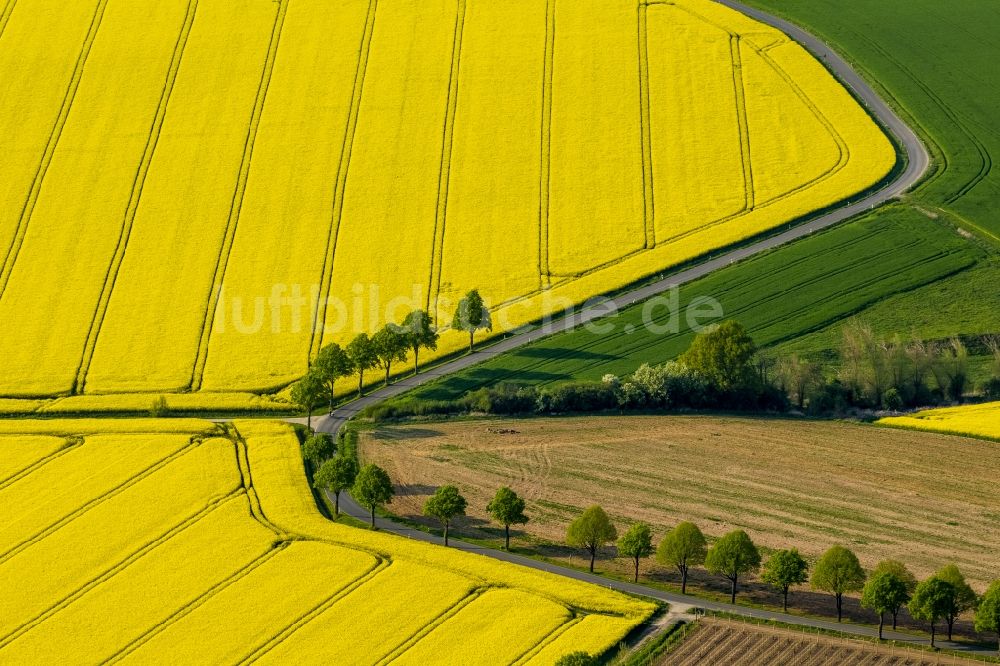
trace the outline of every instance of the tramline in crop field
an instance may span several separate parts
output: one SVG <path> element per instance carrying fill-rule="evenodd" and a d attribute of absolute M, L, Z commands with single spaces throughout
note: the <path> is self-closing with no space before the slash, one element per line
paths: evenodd
<path fill-rule="evenodd" d="M 439 324 L 447 323 L 459 295 L 477 286 L 493 307 L 496 333 L 765 231 L 866 189 L 889 173 L 896 155 L 876 124 L 820 64 L 781 33 L 707 0 L 662 3 L 631 0 L 532 0 L 505 3 L 480 0 L 350 0 L 332 5 L 314 0 L 169 0 L 150 7 L 121 0 L 80 0 L 68 8 L 52 0 L 12 0 L 0 33 L 0 145 L 8 157 L 0 168 L 0 337 L 8 354 L 0 372 L 0 397 L 30 399 L 64 396 L 60 409 L 136 404 L 127 394 L 202 392 L 190 405 L 249 404 L 249 394 L 273 393 L 301 376 L 319 345 L 376 329 L 411 307 L 429 308 Z M 457 350 L 465 336 L 447 333 L 437 353 Z"/>
<path fill-rule="evenodd" d="M 0 599 L 0 660 L 12 663 L 43 663 L 64 660 L 70 645 L 76 663 L 245 662 L 294 663 L 428 663 L 428 655 L 447 660 L 461 655 L 462 663 L 548 663 L 580 646 L 601 654 L 649 616 L 654 606 L 606 590 L 472 555 L 327 522 L 317 511 L 304 477 L 297 438 L 286 424 L 258 422 L 221 426 L 202 421 L 13 421 L 0 426 L 0 442 L 5 452 L 0 469 L 0 505 L 15 510 L 0 530 L 0 577 L 17 582 Z"/>

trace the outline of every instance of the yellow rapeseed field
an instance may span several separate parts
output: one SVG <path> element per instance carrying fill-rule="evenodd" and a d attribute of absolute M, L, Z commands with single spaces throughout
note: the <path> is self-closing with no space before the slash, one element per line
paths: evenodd
<path fill-rule="evenodd" d="M 597 654 L 610 648 L 651 615 L 654 606 L 599 588 L 474 555 L 327 521 L 318 512 L 304 475 L 297 436 L 286 424 L 258 421 L 216 425 L 202 420 L 119 420 L 7 421 L 0 436 L 5 453 L 0 471 L 0 504 L 9 512 L 0 530 L 0 577 L 15 582 L 0 598 L 0 661 L 7 663 L 241 663 L 253 659 L 271 663 L 372 664 L 394 659 L 403 663 L 549 663 L 581 646 Z"/>
<path fill-rule="evenodd" d="M 882 425 L 951 433 L 996 439 L 1000 439 L 1000 401 L 982 404 L 924 410 L 911 415 L 881 418 L 877 423 Z"/>
<path fill-rule="evenodd" d="M 321 345 L 375 330 L 416 307 L 429 309 L 445 330 L 462 293 L 478 287 L 493 309 L 494 335 L 787 223 L 864 190 L 888 174 L 897 156 L 878 126 L 821 64 L 783 34 L 710 0 L 647 4 L 640 0 L 170 0 L 150 4 L 116 0 L 20 0 L 10 4 L 0 34 L 0 294 L 0 413 L 145 411 L 162 392 L 183 396 L 176 408 L 259 409 L 301 376 Z M 444 331 L 437 354 L 453 352 L 466 343 L 465 335 Z"/>

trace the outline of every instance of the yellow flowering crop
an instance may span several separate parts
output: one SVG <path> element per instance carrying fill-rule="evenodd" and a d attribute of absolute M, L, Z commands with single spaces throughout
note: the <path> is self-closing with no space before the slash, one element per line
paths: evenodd
<path fill-rule="evenodd" d="M 318 346 L 379 328 L 415 307 L 428 307 L 445 329 L 460 295 L 478 286 L 493 309 L 494 335 L 766 231 L 862 191 L 886 175 L 896 160 L 893 148 L 874 122 L 822 65 L 783 34 L 710 0 L 647 4 L 634 0 L 392 0 L 164 0 L 151 5 L 120 0 L 20 0 L 12 5 L 0 45 L 0 149 L 0 335 L 6 355 L 0 370 L 0 412 L 140 411 L 162 392 L 183 394 L 190 408 L 261 409 L 246 394 L 277 394 L 302 375 Z M 437 354 L 457 351 L 466 336 L 445 330 Z"/>
<path fill-rule="evenodd" d="M 928 410 L 905 416 L 881 418 L 877 423 L 883 425 L 976 436 L 996 439 L 1000 439 L 1000 401 L 982 404 L 934 409 Z"/>
<path fill-rule="evenodd" d="M 651 614 L 653 606 L 597 587 L 473 555 L 381 533 L 331 523 L 319 514 L 306 482 L 297 438 L 288 425 L 254 420 L 221 427 L 201 420 L 19 421 L 20 436 L 4 431 L 0 442 L 11 454 L 0 471 L 0 505 L 14 508 L 13 519 L 0 527 L 0 577 L 17 583 L 0 596 L 0 661 L 16 663 L 155 663 L 236 662 L 372 664 L 391 659 L 412 662 L 508 663 L 518 659 L 547 664 L 580 645 L 595 653 L 606 651 Z"/>

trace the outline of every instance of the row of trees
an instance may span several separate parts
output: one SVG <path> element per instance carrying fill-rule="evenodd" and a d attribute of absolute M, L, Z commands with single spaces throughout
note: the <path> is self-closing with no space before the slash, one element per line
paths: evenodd
<path fill-rule="evenodd" d="M 905 606 L 913 618 L 929 622 L 933 646 L 938 622 L 945 621 L 950 641 L 956 620 L 967 611 L 976 610 L 975 626 L 978 631 L 1000 633 L 1000 580 L 994 581 L 980 599 L 954 564 L 946 566 L 919 584 L 903 563 L 895 560 L 882 561 L 868 576 L 853 551 L 842 546 L 833 546 L 822 555 L 812 568 L 796 549 L 776 550 L 764 563 L 759 549 L 744 530 L 734 530 L 716 540 L 710 548 L 701 530 L 691 522 L 681 522 L 654 547 L 651 526 L 642 522 L 633 523 L 619 539 L 615 526 L 601 507 L 595 505 L 587 509 L 568 526 L 567 544 L 584 549 L 589 554 L 592 573 L 598 549 L 617 541 L 617 555 L 630 559 L 634 566 L 634 580 L 638 583 L 640 560 L 654 555 L 657 563 L 677 569 L 681 577 L 681 591 L 685 594 L 690 568 L 699 566 L 730 581 L 731 602 L 735 603 L 740 578 L 760 572 L 761 580 L 782 593 L 783 609 L 787 611 L 790 588 L 808 582 L 812 588 L 834 596 L 838 622 L 842 620 L 844 595 L 861 591 L 861 605 L 879 616 L 879 639 L 883 637 L 885 618 L 890 615 L 895 630 L 899 612 Z"/>
<path fill-rule="evenodd" d="M 336 343 L 331 343 L 323 347 L 313 361 L 308 372 L 292 389 L 291 399 L 309 414 L 325 399 L 329 401 L 330 411 L 335 406 L 335 385 L 341 378 L 358 375 L 358 396 L 363 395 L 365 373 L 376 368 L 384 370 L 384 385 L 388 385 L 393 364 L 404 361 L 412 351 L 414 375 L 419 371 L 419 354 L 421 349 L 436 350 L 439 336 L 431 317 L 425 310 L 416 309 L 407 314 L 401 324 L 389 323 L 369 337 L 368 333 L 359 333 L 344 347 Z M 453 318 L 452 329 L 469 332 L 469 352 L 474 350 L 474 336 L 478 330 L 492 330 L 490 314 L 477 290 L 471 290 L 460 301 Z"/>
<path fill-rule="evenodd" d="M 796 548 L 773 551 L 766 560 L 747 533 L 737 528 L 708 545 L 708 541 L 697 525 L 687 521 L 679 523 L 654 545 L 652 526 L 644 522 L 634 522 L 622 536 L 602 507 L 595 505 L 584 510 L 567 528 L 566 540 L 569 545 L 583 549 L 589 556 L 589 570 L 593 572 L 599 550 L 615 543 L 618 556 L 631 560 L 634 581 L 638 583 L 642 559 L 652 557 L 661 565 L 676 569 L 681 576 L 681 593 L 686 593 L 690 570 L 703 566 L 708 572 L 724 577 L 730 583 L 730 602 L 735 603 L 741 579 L 759 572 L 761 580 L 781 593 L 786 612 L 791 588 L 808 582 L 812 588 L 833 595 L 838 622 L 842 620 L 844 595 L 861 592 L 861 606 L 878 614 L 881 640 L 887 614 L 892 617 L 892 626 L 895 630 L 899 613 L 905 606 L 913 618 L 930 623 L 931 645 L 935 643 L 937 625 L 944 620 L 950 641 L 957 618 L 974 609 L 976 631 L 997 632 L 1000 642 L 1000 580 L 994 581 L 980 598 L 955 565 L 948 565 L 920 583 L 900 560 L 882 560 L 868 576 L 853 551 L 837 544 L 826 551 L 812 567 Z M 360 467 L 352 455 L 336 455 L 336 447 L 330 436 L 320 433 L 305 440 L 302 455 L 319 469 L 314 476 L 314 486 L 333 494 L 338 516 L 340 493 L 349 489 L 356 502 L 369 509 L 373 528 L 376 509 L 391 502 L 395 490 L 387 472 L 375 463 Z M 422 513 L 440 522 L 446 547 L 453 520 L 466 514 L 467 502 L 455 485 L 442 485 L 426 500 Z M 485 508 L 488 515 L 505 529 L 504 549 L 510 549 L 510 526 L 528 523 L 525 500 L 508 487 L 501 487 Z"/>

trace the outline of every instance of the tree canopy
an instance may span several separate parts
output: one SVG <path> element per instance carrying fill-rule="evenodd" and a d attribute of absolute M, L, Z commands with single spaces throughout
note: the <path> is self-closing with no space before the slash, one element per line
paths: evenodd
<path fill-rule="evenodd" d="M 379 362 L 379 358 L 375 347 L 371 339 L 366 333 L 358 333 L 347 346 L 345 351 L 354 369 L 358 374 L 359 378 L 358 392 L 359 396 L 363 395 L 364 378 L 364 374 L 366 370 L 376 367 Z"/>
<path fill-rule="evenodd" d="M 993 632 L 998 634 L 998 652 L 1000 652 L 1000 580 L 994 580 L 990 585 L 982 597 L 978 606 L 975 617 L 975 630 L 981 632 Z"/>
<path fill-rule="evenodd" d="M 640 558 L 648 557 L 655 552 L 652 540 L 651 528 L 647 523 L 637 522 L 630 526 L 624 535 L 618 540 L 617 547 L 620 555 L 632 559 L 634 563 L 634 582 L 638 582 Z"/>
<path fill-rule="evenodd" d="M 388 386 L 392 363 L 405 361 L 409 344 L 408 340 L 399 327 L 393 324 L 388 324 L 372 335 L 371 339 L 372 345 L 378 364 L 384 371 L 384 384 Z"/>
<path fill-rule="evenodd" d="M 788 590 L 791 586 L 803 583 L 807 580 L 808 565 L 804 558 L 800 555 L 797 549 L 789 549 L 775 551 L 764 565 L 761 578 L 766 583 L 780 590 L 783 595 L 783 609 L 787 611 Z"/>
<path fill-rule="evenodd" d="M 845 593 L 861 590 L 864 584 L 866 576 L 856 555 L 850 550 L 841 546 L 833 546 L 824 553 L 816 564 L 810 581 L 813 588 L 833 594 L 836 600 L 838 622 L 842 620 L 842 600 Z"/>
<path fill-rule="evenodd" d="M 950 564 L 938 571 L 936 577 L 950 584 L 953 588 L 953 592 L 949 599 L 948 609 L 944 617 L 947 624 L 948 640 L 952 639 L 954 624 L 958 617 L 967 611 L 975 608 L 978 598 L 975 592 L 967 583 L 957 566 Z"/>
<path fill-rule="evenodd" d="M 394 492 L 392 483 L 386 471 L 377 465 L 371 463 L 364 466 L 358 473 L 351 491 L 354 499 L 364 506 L 370 509 L 371 515 L 371 524 L 374 528 L 375 520 L 375 509 L 384 504 L 391 502 Z"/>
<path fill-rule="evenodd" d="M 862 592 L 861 605 L 876 612 L 879 616 L 879 640 L 883 638 L 884 619 L 886 613 L 894 613 L 909 600 L 909 593 L 905 583 L 895 572 L 883 570 L 874 572 L 865 584 Z"/>
<path fill-rule="evenodd" d="M 567 543 L 572 546 L 584 548 L 590 555 L 590 571 L 593 573 L 597 550 L 616 539 L 617 532 L 609 517 L 600 506 L 595 505 L 586 509 L 581 516 L 574 520 L 569 526 L 567 532 Z"/>
<path fill-rule="evenodd" d="M 303 445 L 303 456 L 317 467 L 324 461 L 333 456 L 336 452 L 336 445 L 332 437 L 327 433 L 316 433 L 306 439 Z"/>
<path fill-rule="evenodd" d="M 453 318 L 452 329 L 469 332 L 469 351 L 472 352 L 474 348 L 474 336 L 477 330 L 492 330 L 492 324 L 490 314 L 478 290 L 472 289 L 460 301 Z"/>
<path fill-rule="evenodd" d="M 494 497 L 487 505 L 486 509 L 488 514 L 498 523 L 505 527 L 505 549 L 509 551 L 510 543 L 510 525 L 515 524 L 525 524 L 529 520 L 525 512 L 525 500 L 517 495 L 513 490 L 505 486 L 499 489 Z"/>
<path fill-rule="evenodd" d="M 408 344 L 414 355 L 414 375 L 419 371 L 419 352 L 421 348 L 436 350 L 439 335 L 433 327 L 432 319 L 426 311 L 417 309 L 410 312 L 405 318 L 401 327 Z"/>
<path fill-rule="evenodd" d="M 664 536 L 657 548 L 656 558 L 659 563 L 678 568 L 682 578 L 682 593 L 686 593 L 686 584 L 690 567 L 699 565 L 705 562 L 707 547 L 706 539 L 698 527 L 690 522 L 685 521 L 680 523 Z"/>
<path fill-rule="evenodd" d="M 354 485 L 359 472 L 356 460 L 349 456 L 342 455 L 325 461 L 314 476 L 314 487 L 321 490 L 326 490 L 334 494 L 335 502 L 335 514 L 339 516 L 339 498 L 341 492 L 350 488 Z"/>
<path fill-rule="evenodd" d="M 319 373 L 311 369 L 306 375 L 292 386 L 290 397 L 293 403 L 307 413 L 307 428 L 311 431 L 311 413 L 322 400 L 326 391 L 326 385 Z"/>
<path fill-rule="evenodd" d="M 681 362 L 723 390 L 732 390 L 752 385 L 757 377 L 753 362 L 756 351 L 756 345 L 743 325 L 736 321 L 729 320 L 712 329 L 697 336 L 689 348 L 680 358 Z"/>
<path fill-rule="evenodd" d="M 435 492 L 426 502 L 423 508 L 424 515 L 438 519 L 443 524 L 444 534 L 444 544 L 448 546 L 449 528 L 452 520 L 457 516 L 465 514 L 467 504 L 466 500 L 460 493 L 457 487 L 453 485 L 445 485 L 438 488 Z"/>
<path fill-rule="evenodd" d="M 722 575 L 731 581 L 731 603 L 735 603 L 739 577 L 756 571 L 760 568 L 761 558 L 759 551 L 745 531 L 741 530 L 733 530 L 715 542 L 706 555 L 705 566 L 710 572 Z"/>
<path fill-rule="evenodd" d="M 912 618 L 929 622 L 931 629 L 931 645 L 935 646 L 936 623 L 947 615 L 955 590 L 951 584 L 935 576 L 932 576 L 918 584 L 907 606 Z"/>
<path fill-rule="evenodd" d="M 335 384 L 338 379 L 349 376 L 353 373 L 353 366 L 349 357 L 344 349 L 336 343 L 330 343 L 321 349 L 312 365 L 312 369 L 324 384 L 328 395 L 330 410 L 333 411 L 335 396 Z"/>

